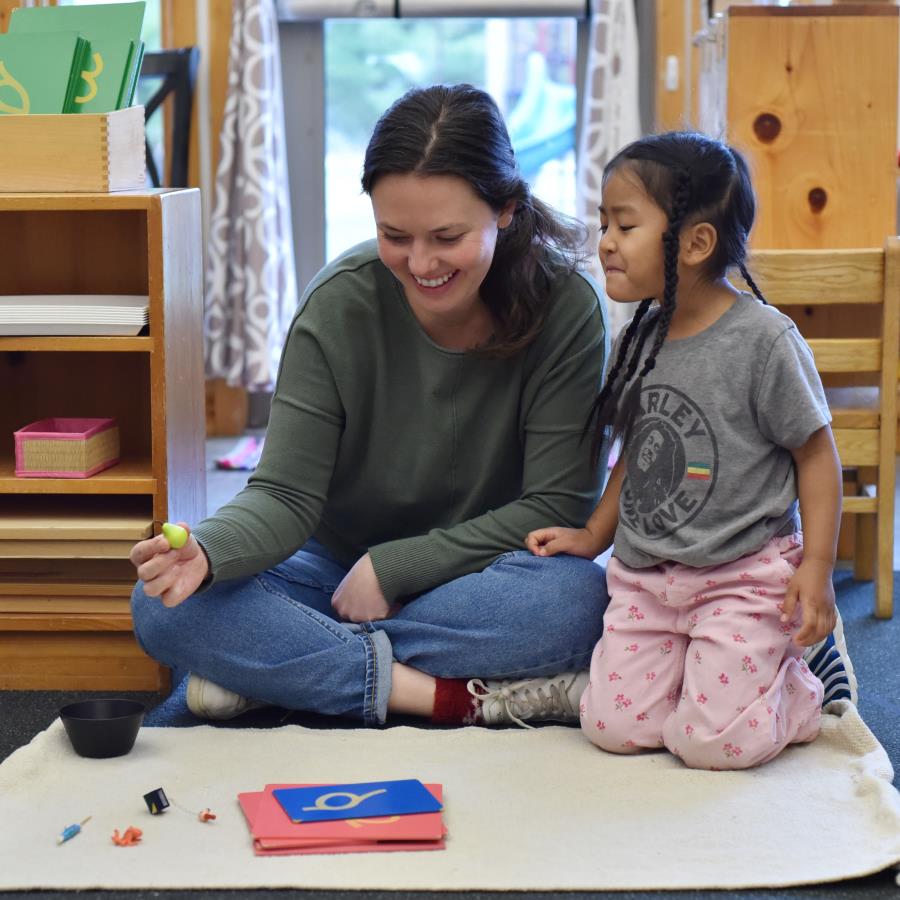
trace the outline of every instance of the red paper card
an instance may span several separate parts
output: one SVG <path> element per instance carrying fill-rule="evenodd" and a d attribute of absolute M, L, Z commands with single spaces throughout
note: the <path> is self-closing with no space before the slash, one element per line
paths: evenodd
<path fill-rule="evenodd" d="M 331 854 L 338 853 L 439 850 L 445 847 L 443 836 L 446 832 L 439 813 L 419 814 L 389 818 L 438 820 L 436 826 L 433 821 L 408 823 L 370 819 L 365 828 L 365 835 L 356 836 L 362 827 L 348 824 L 349 820 L 300 824 L 291 822 L 271 793 L 271 789 L 295 785 L 269 785 L 264 792 L 245 792 L 237 796 L 254 838 L 253 846 L 255 855 Z M 441 801 L 441 785 L 427 785 L 435 797 Z M 396 838 L 382 837 L 391 827 Z M 422 838 L 410 839 L 405 836 L 420 834 Z M 273 808 L 277 813 L 277 818 L 272 812 Z"/>

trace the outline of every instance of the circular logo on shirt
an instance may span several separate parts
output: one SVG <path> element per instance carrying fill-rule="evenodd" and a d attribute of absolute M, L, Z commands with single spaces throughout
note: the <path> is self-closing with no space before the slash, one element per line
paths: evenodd
<path fill-rule="evenodd" d="M 718 455 L 716 442 L 707 418 L 696 404 L 682 392 L 665 385 L 643 386 L 640 398 L 640 409 L 626 451 L 626 477 L 622 487 L 620 514 L 624 525 L 644 538 L 659 539 L 672 534 L 696 517 L 712 493 L 718 470 Z"/>

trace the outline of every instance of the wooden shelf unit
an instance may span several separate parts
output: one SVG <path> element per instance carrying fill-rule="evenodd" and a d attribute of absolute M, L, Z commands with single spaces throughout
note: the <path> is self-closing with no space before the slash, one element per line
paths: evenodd
<path fill-rule="evenodd" d="M 204 392 L 202 332 L 202 256 L 199 190 L 161 189 L 148 191 L 86 194 L 0 194 L 0 240 L 6 263 L 0 270 L 0 294 L 141 294 L 149 296 L 149 324 L 138 336 L 0 336 L 0 558 L 0 689 L 159 690 L 168 688 L 168 671 L 142 653 L 133 636 L 128 602 L 135 576 L 126 553 L 135 540 L 159 530 L 154 521 L 197 521 L 205 515 Z M 37 419 L 56 416 L 115 417 L 120 429 L 121 462 L 87 479 L 21 478 L 14 476 L 14 430 Z"/>

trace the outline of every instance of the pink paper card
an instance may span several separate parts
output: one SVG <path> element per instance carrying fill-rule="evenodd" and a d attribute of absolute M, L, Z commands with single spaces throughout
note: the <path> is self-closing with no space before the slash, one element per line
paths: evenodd
<path fill-rule="evenodd" d="M 429 836 L 435 832 L 429 822 L 427 829 L 420 829 L 420 833 L 429 834 L 428 838 L 410 840 L 396 839 L 378 839 L 372 835 L 373 826 L 368 826 L 366 836 L 347 838 L 351 826 L 338 822 L 300 824 L 290 822 L 273 796 L 268 791 L 258 792 L 245 792 L 238 795 L 239 803 L 254 837 L 253 846 L 255 855 L 287 855 L 436 850 L 445 849 L 443 835 L 447 832 L 440 820 L 440 813 L 419 815 L 438 818 L 439 830 L 437 839 Z M 276 832 L 291 835 L 286 837 L 259 836 L 260 812 L 272 803 L 290 829 L 274 828 Z M 343 824 L 345 829 L 334 836 L 313 837 L 310 830 Z M 429 785 L 437 799 L 441 800 L 441 785 Z M 383 833 L 383 828 L 377 827 L 378 832 Z M 413 818 L 413 815 L 398 818 Z M 400 831 L 405 835 L 409 830 Z"/>

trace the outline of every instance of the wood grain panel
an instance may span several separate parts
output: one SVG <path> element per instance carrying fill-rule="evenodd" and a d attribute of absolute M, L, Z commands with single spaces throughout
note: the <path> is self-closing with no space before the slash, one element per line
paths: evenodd
<path fill-rule="evenodd" d="M 754 247 L 830 247 L 882 246 L 885 236 L 896 230 L 896 170 L 898 39 L 897 16 L 838 13 L 838 7 L 798 7 L 811 14 L 786 14 L 777 7 L 734 7 L 729 10 L 728 120 L 730 140 L 751 154 L 760 209 L 753 235 Z"/>
<path fill-rule="evenodd" d="M 833 339 L 812 339 L 808 341 L 816 362 L 816 367 L 820 373 L 838 373 L 857 372 L 878 373 L 881 369 L 882 342 L 878 339 Z"/>
<path fill-rule="evenodd" d="M 872 249 L 828 249 L 812 253 L 808 250 L 770 249 L 754 251 L 750 263 L 751 273 L 768 301 L 780 307 L 790 305 L 813 306 L 849 303 L 878 305 L 881 301 L 884 284 L 884 255 L 880 245 Z M 744 289 L 749 289 L 737 274 L 734 281 Z"/>
<path fill-rule="evenodd" d="M 669 0 L 656 5 L 656 108 L 655 113 L 656 131 L 662 131 L 683 128 L 687 125 L 685 110 L 685 76 L 687 71 L 684 58 L 687 10 L 685 0 Z M 669 90 L 665 84 L 666 62 L 669 57 L 674 57 L 678 60 L 679 70 L 679 81 L 676 90 Z"/>
<path fill-rule="evenodd" d="M 863 466 L 874 466 L 878 464 L 879 454 L 879 431 L 866 429 L 834 429 L 834 438 L 842 465 L 846 467 Z"/>
<path fill-rule="evenodd" d="M 7 617 L 0 614 L 0 690 L 113 690 L 154 691 L 169 690 L 169 672 L 144 654 L 130 634 L 113 632 L 37 632 L 5 631 Z"/>

